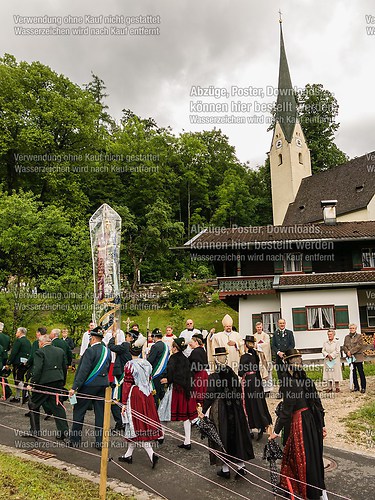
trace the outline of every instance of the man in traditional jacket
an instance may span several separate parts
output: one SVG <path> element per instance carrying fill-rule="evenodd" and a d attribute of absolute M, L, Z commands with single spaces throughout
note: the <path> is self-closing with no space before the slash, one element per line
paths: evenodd
<path fill-rule="evenodd" d="M 59 329 L 52 329 L 49 336 L 51 340 L 51 342 L 54 347 L 58 347 L 62 349 L 66 358 L 66 364 L 67 362 L 66 369 L 64 383 L 66 382 L 67 368 L 69 366 L 71 366 L 72 360 L 72 352 L 68 346 L 66 342 L 63 341 L 60 337 L 61 330 Z"/>
<path fill-rule="evenodd" d="M 359 375 L 361 384 L 361 393 L 365 393 L 366 389 L 366 380 L 363 368 L 364 355 L 363 354 L 363 342 L 362 335 L 357 332 L 357 325 L 353 324 L 349 324 L 349 334 L 345 337 L 344 342 L 344 351 L 348 358 L 355 358 L 355 361 L 353 363 L 353 381 L 354 387 L 353 391 L 359 391 L 359 385 L 358 383 L 357 370 Z"/>
<path fill-rule="evenodd" d="M 227 313 L 222 320 L 224 331 L 207 336 L 207 351 L 208 359 L 211 371 L 215 369 L 214 355 L 216 347 L 225 347 L 228 352 L 228 359 L 227 363 L 237 375 L 238 374 L 238 370 L 240 358 L 244 353 L 244 342 L 239 332 L 233 331 L 233 320 Z"/>
<path fill-rule="evenodd" d="M 117 401 L 121 401 L 122 397 L 122 386 L 124 378 L 124 368 L 126 363 L 132 359 L 132 356 L 130 352 L 130 343 L 132 339 L 128 333 L 126 337 L 123 331 L 118 329 L 117 328 L 116 322 L 109 331 L 111 338 L 109 338 L 108 343 L 104 340 L 104 341 L 111 352 L 111 363 L 109 381 L 114 388 L 112 398 Z M 119 431 L 123 429 L 123 425 L 120 407 L 116 403 L 112 403 L 111 407 L 111 411 L 115 421 L 115 431 Z M 108 331 L 106 336 L 108 336 Z"/>
<path fill-rule="evenodd" d="M 285 319 L 281 318 L 278 321 L 278 327 L 274 333 L 272 340 L 272 351 L 275 355 L 276 359 L 275 364 L 276 371 L 278 376 L 279 384 L 279 391 L 278 398 L 281 398 L 282 396 L 281 392 L 283 387 L 283 377 L 285 373 L 286 369 L 284 361 L 285 352 L 295 348 L 295 341 L 293 331 L 286 329 L 286 323 Z"/>
<path fill-rule="evenodd" d="M 80 446 L 82 435 L 82 430 L 85 414 L 89 407 L 93 405 L 95 416 L 95 447 L 101 450 L 102 442 L 102 432 L 104 416 L 104 403 L 105 389 L 109 385 L 108 376 L 110 361 L 110 352 L 102 342 L 104 333 L 101 327 L 96 327 L 90 333 L 90 348 L 85 351 L 81 359 L 77 370 L 75 376 L 72 388 L 69 392 L 70 398 L 77 394 L 77 402 L 74 406 L 73 413 L 73 423 L 70 438 L 70 445 L 74 447 Z"/>
<path fill-rule="evenodd" d="M 56 438 L 62 440 L 68 437 L 68 425 L 66 419 L 66 413 L 61 401 L 56 394 L 60 394 L 64 386 L 64 381 L 66 370 L 66 358 L 64 352 L 59 348 L 52 345 L 48 335 L 39 335 L 39 349 L 35 351 L 32 368 L 30 383 L 27 388 L 30 390 L 35 389 L 29 401 L 30 419 L 30 436 L 38 436 L 40 433 L 40 407 L 46 404 L 55 417 L 55 421 L 58 433 Z"/>
<path fill-rule="evenodd" d="M 21 391 L 24 392 L 24 380 L 27 369 L 27 364 L 31 349 L 31 342 L 26 338 L 27 328 L 19 327 L 16 333 L 16 339 L 13 345 L 6 367 L 9 368 L 9 365 L 13 365 L 13 376 L 16 387 L 16 396 L 10 399 L 11 402 L 20 402 Z"/>
<path fill-rule="evenodd" d="M 147 358 L 147 360 L 152 366 L 152 385 L 155 392 L 154 396 L 156 407 L 158 408 L 160 401 L 163 399 L 165 392 L 164 388 L 160 381 L 165 376 L 167 364 L 169 359 L 170 353 L 169 346 L 162 340 L 163 336 L 161 331 L 158 329 L 153 332 L 154 338 L 154 343 L 151 348 Z"/>

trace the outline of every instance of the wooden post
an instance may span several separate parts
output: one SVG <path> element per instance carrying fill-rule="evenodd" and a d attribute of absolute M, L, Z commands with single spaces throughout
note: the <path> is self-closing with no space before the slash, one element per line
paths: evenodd
<path fill-rule="evenodd" d="M 105 395 L 104 421 L 103 424 L 102 449 L 101 457 L 100 476 L 100 481 L 99 494 L 100 500 L 106 500 L 107 476 L 108 459 L 109 451 L 109 446 L 110 424 L 111 405 L 112 393 L 112 389 L 110 386 L 106 388 Z"/>

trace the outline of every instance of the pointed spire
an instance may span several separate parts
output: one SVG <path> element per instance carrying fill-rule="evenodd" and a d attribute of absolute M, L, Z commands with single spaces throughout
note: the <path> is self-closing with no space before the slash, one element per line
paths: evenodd
<path fill-rule="evenodd" d="M 292 138 L 295 125 L 297 118 L 297 106 L 292 85 L 287 59 L 285 50 L 282 27 L 281 11 L 280 13 L 280 60 L 279 69 L 278 96 L 276 106 L 276 121 L 279 122 L 287 141 L 290 143 Z"/>

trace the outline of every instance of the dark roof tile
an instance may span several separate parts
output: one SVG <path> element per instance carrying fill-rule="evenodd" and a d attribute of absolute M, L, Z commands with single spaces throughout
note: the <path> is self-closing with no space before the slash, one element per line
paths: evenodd
<path fill-rule="evenodd" d="M 320 202 L 323 200 L 337 199 L 337 216 L 366 208 L 368 204 L 375 194 L 375 151 L 374 151 L 323 172 L 317 173 L 303 179 L 294 202 L 290 204 L 286 213 L 283 223 L 285 225 L 316 222 L 323 220 L 323 214 Z"/>

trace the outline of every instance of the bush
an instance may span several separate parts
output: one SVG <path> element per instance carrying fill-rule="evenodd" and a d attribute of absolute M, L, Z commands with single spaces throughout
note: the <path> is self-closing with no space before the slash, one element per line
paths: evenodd
<path fill-rule="evenodd" d="M 182 281 L 178 282 L 172 282 L 166 286 L 164 296 L 160 298 L 160 306 L 171 308 L 178 305 L 180 308 L 185 309 L 196 306 L 202 305 L 207 303 L 209 293 L 211 292 L 211 289 L 205 285 L 197 282 L 189 282 Z"/>

